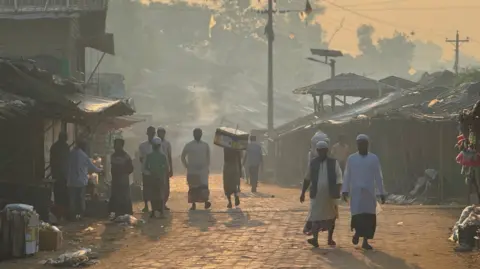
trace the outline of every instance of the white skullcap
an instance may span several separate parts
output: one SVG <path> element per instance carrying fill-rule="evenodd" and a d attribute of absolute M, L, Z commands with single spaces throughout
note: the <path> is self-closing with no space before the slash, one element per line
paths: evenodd
<path fill-rule="evenodd" d="M 152 144 L 157 145 L 161 145 L 162 143 L 162 139 L 161 139 L 158 137 L 154 137 L 152 140 Z"/>
<path fill-rule="evenodd" d="M 320 141 L 316 143 L 316 149 L 328 149 L 329 147 L 328 143 L 325 141 Z"/>
<path fill-rule="evenodd" d="M 325 133 L 319 132 L 317 132 L 312 138 L 311 140 L 312 144 L 316 145 L 317 142 L 322 141 L 326 141 L 328 144 L 330 141 L 328 137 Z"/>
<path fill-rule="evenodd" d="M 359 134 L 356 139 L 356 141 L 369 141 L 369 137 L 367 135 L 363 134 Z"/>

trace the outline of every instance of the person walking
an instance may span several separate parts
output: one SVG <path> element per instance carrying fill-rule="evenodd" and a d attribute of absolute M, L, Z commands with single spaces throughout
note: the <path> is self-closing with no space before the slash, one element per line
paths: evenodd
<path fill-rule="evenodd" d="M 257 192 L 257 189 L 259 177 L 259 171 L 263 169 L 263 151 L 261 145 L 256 142 L 256 136 L 250 135 L 250 142 L 247 147 L 243 162 L 244 166 L 248 172 L 251 186 L 251 190 L 253 193 Z"/>
<path fill-rule="evenodd" d="M 229 148 L 224 148 L 224 154 L 223 177 L 223 183 L 224 193 L 228 201 L 227 208 L 232 208 L 232 203 L 231 196 L 234 195 L 235 201 L 235 206 L 240 206 L 240 199 L 238 193 L 240 183 L 240 179 L 242 175 L 241 155 L 240 151 Z"/>
<path fill-rule="evenodd" d="M 166 136 L 166 130 L 161 127 L 157 129 L 157 135 L 162 141 L 162 147 L 165 154 L 166 154 L 169 167 L 169 171 L 167 177 L 165 181 L 165 194 L 164 198 L 165 206 L 165 210 L 170 210 L 167 206 L 166 204 L 168 201 L 170 194 L 170 179 L 171 179 L 173 175 L 173 171 L 172 152 L 171 143 L 165 138 Z"/>
<path fill-rule="evenodd" d="M 351 155 L 347 160 L 344 177 L 344 182 L 342 188 L 342 196 L 346 202 L 350 196 L 351 226 L 351 230 L 355 232 L 352 239 L 352 243 L 356 246 L 359 242 L 359 238 L 363 238 L 362 248 L 368 250 L 373 249 L 368 240 L 373 239 L 376 229 L 376 210 L 377 202 L 376 190 L 377 188 L 382 204 L 385 204 L 385 193 L 383 183 L 383 178 L 382 171 L 379 159 L 375 154 L 369 152 L 369 139 L 367 135 L 361 134 L 356 137 L 358 152 Z"/>
<path fill-rule="evenodd" d="M 77 220 L 82 218 L 86 207 L 85 200 L 86 188 L 88 184 L 88 176 L 89 170 L 97 173 L 101 173 L 102 169 L 95 166 L 86 153 L 86 149 L 87 147 L 85 142 L 80 140 L 76 142 L 76 147 L 70 152 L 68 160 L 69 166 L 68 179 L 67 183 L 69 196 L 69 204 L 71 217 L 77 219 Z"/>
<path fill-rule="evenodd" d="M 350 154 L 350 149 L 348 144 L 346 143 L 344 135 L 340 135 L 338 138 L 338 142 L 332 146 L 331 153 L 332 156 L 339 161 L 339 162 L 343 172 L 344 171 L 346 163 L 347 160 Z"/>
<path fill-rule="evenodd" d="M 186 144 L 182 152 L 181 157 L 182 163 L 187 170 L 187 182 L 189 187 L 188 196 L 188 202 L 192 204 L 190 210 L 196 210 L 196 202 L 203 202 L 205 205 L 205 209 L 209 209 L 212 205 L 209 201 L 209 184 L 208 184 L 210 160 L 210 149 L 208 144 L 202 140 L 203 131 L 197 127 L 193 132 L 194 140 Z"/>
<path fill-rule="evenodd" d="M 168 172 L 168 163 L 167 158 L 163 152 L 161 151 L 162 141 L 160 138 L 156 137 L 152 140 L 153 150 L 151 153 L 147 155 L 145 162 L 145 170 L 148 171 L 151 180 L 150 184 L 149 195 L 152 207 L 151 217 L 154 218 L 156 213 L 159 213 L 162 219 L 164 215 L 164 208 L 165 182 L 167 178 Z"/>
<path fill-rule="evenodd" d="M 314 236 L 306 241 L 314 247 L 319 247 L 318 238 L 319 232 L 328 231 L 328 238 L 327 242 L 329 246 L 335 246 L 336 242 L 333 239 L 336 219 L 338 218 L 338 200 L 341 198 L 340 193 L 342 181 L 342 172 L 337 160 L 328 157 L 328 143 L 324 141 L 319 141 L 316 145 L 317 156 L 310 162 L 309 169 L 305 178 L 300 199 L 301 204 L 305 201 L 305 193 L 310 186 L 310 205 L 309 212 L 306 223 L 303 230 L 304 234 Z"/>
<path fill-rule="evenodd" d="M 154 126 L 147 127 L 147 140 L 141 143 L 139 147 L 139 158 L 142 168 L 142 179 L 143 191 L 144 207 L 142 211 L 145 213 L 149 212 L 149 207 L 148 203 L 151 201 L 151 197 L 149 197 L 151 185 L 151 178 L 149 172 L 145 168 L 145 160 L 147 155 L 153 151 L 152 146 L 152 142 L 155 136 L 156 132 Z"/>

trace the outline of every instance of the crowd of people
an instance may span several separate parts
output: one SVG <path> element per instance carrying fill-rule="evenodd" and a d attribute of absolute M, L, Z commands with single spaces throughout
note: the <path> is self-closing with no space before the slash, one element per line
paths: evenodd
<path fill-rule="evenodd" d="M 96 166 L 88 156 L 86 142 L 77 140 L 75 148 L 70 151 L 66 134 L 61 132 L 58 139 L 50 149 L 50 158 L 52 177 L 55 181 L 54 188 L 54 195 L 55 205 L 67 212 L 66 217 L 73 219 L 81 219 L 85 213 L 86 205 L 85 199 L 87 187 L 89 183 L 88 176 L 90 172 L 103 173 L 102 168 Z M 167 205 L 170 193 L 170 179 L 173 175 L 172 149 L 171 144 L 166 138 L 166 131 L 163 127 L 156 129 L 152 126 L 147 128 L 147 140 L 139 145 L 138 154 L 141 169 L 144 205 L 143 212 L 150 213 L 151 217 L 163 217 L 165 212 L 170 210 Z M 196 210 L 196 203 L 203 203 L 205 209 L 209 209 L 212 205 L 209 199 L 210 194 L 208 181 L 210 170 L 210 146 L 202 140 L 203 132 L 198 128 L 193 131 L 193 140 L 184 146 L 181 156 L 181 161 L 187 172 L 186 178 L 189 189 L 188 194 L 188 201 L 191 205 L 190 210 Z M 256 192 L 258 183 L 258 175 L 263 166 L 263 150 L 253 135 L 242 159 L 242 152 L 224 147 L 224 158 L 223 179 L 224 191 L 228 202 L 227 207 L 232 208 L 232 195 L 235 206 L 239 206 L 240 178 L 244 177 L 244 167 L 248 171 L 252 186 L 252 192 Z M 121 139 L 114 139 L 114 152 L 111 156 L 111 194 L 108 208 L 111 218 L 122 215 L 133 214 L 132 202 L 130 194 L 130 176 L 134 171 L 134 165 L 131 157 L 124 149 L 125 141 Z"/>
<path fill-rule="evenodd" d="M 352 243 L 356 246 L 362 237 L 362 248 L 368 250 L 373 249 L 368 241 L 374 237 L 376 226 L 377 193 L 382 203 L 385 203 L 385 194 L 381 167 L 378 157 L 369 151 L 369 138 L 365 134 L 358 135 L 356 139 L 358 152 L 348 156 L 349 148 L 344 142 L 344 136 L 340 137 L 339 142 L 332 147 L 332 151 L 329 155 L 330 139 L 323 133 L 319 132 L 311 139 L 312 145 L 309 155 L 309 163 L 300 198 L 302 204 L 305 200 L 305 193 L 309 188 L 310 208 L 304 230 L 305 235 L 314 235 L 306 241 L 314 247 L 319 247 L 318 236 L 320 231 L 328 231 L 327 244 L 335 247 L 336 243 L 333 239 L 336 220 L 339 216 L 338 206 L 340 198 L 349 203 L 351 215 L 351 229 L 354 233 Z"/>
<path fill-rule="evenodd" d="M 378 157 L 369 151 L 369 137 L 363 134 L 356 136 L 357 152 L 351 155 L 344 136 L 340 136 L 338 142 L 331 147 L 329 138 L 323 132 L 317 132 L 311 140 L 311 147 L 308 166 L 299 202 L 304 203 L 306 193 L 309 188 L 310 208 L 306 223 L 303 230 L 305 234 L 314 236 L 307 241 L 314 247 L 319 247 L 318 237 L 320 232 L 328 231 L 327 244 L 333 246 L 337 245 L 333 238 L 336 220 L 339 216 L 338 205 L 341 199 L 349 203 L 351 214 L 352 243 L 356 245 L 363 238 L 362 247 L 368 250 L 373 249 L 368 241 L 374 237 L 376 226 L 377 195 L 384 204 L 385 196 L 381 167 Z M 88 173 L 93 171 L 101 174 L 102 168 L 95 166 L 86 153 L 86 142 L 77 140 L 75 148 L 70 151 L 65 133 L 61 133 L 58 140 L 51 148 L 51 166 L 52 176 L 55 180 L 54 191 L 55 203 L 68 209 L 70 218 L 80 219 L 85 211 L 85 194 L 88 183 Z M 146 134 L 148 139 L 139 145 L 138 152 L 141 165 L 144 205 L 143 212 L 150 212 L 151 217 L 163 217 L 165 211 L 171 210 L 167 207 L 170 190 L 170 179 L 173 175 L 172 151 L 170 142 L 166 138 L 166 129 L 149 127 Z M 255 137 L 251 136 L 243 158 L 243 152 L 229 148 L 224 148 L 223 183 L 224 191 L 227 201 L 227 208 L 240 205 L 240 180 L 244 175 L 244 167 L 248 172 L 253 192 L 257 192 L 258 175 L 263 166 L 263 152 Z M 193 130 L 193 140 L 185 145 L 181 154 L 181 162 L 187 171 L 186 176 L 188 187 L 188 201 L 191 205 L 190 210 L 196 210 L 197 203 L 203 203 L 206 210 L 213 206 L 209 200 L 210 146 L 202 140 L 203 132 L 198 128 Z M 117 138 L 114 142 L 114 152 L 111 156 L 111 196 L 109 202 L 111 217 L 133 213 L 130 191 L 130 175 L 135 169 L 130 155 L 124 150 L 125 141 Z"/>

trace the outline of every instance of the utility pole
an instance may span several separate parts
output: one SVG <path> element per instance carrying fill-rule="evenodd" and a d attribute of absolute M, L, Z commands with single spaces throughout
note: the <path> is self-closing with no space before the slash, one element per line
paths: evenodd
<path fill-rule="evenodd" d="M 273 24 L 273 0 L 268 0 L 268 21 L 266 30 L 268 41 L 268 92 L 267 96 L 268 110 L 268 127 L 269 137 L 271 138 L 273 134 L 274 124 L 273 96 L 273 43 L 274 39 Z"/>
<path fill-rule="evenodd" d="M 458 75 L 459 65 L 459 60 L 460 44 L 469 42 L 469 37 L 468 37 L 465 39 L 460 39 L 459 35 L 459 31 L 457 29 L 456 37 L 454 40 L 450 39 L 447 38 L 446 41 L 448 43 L 455 43 L 455 59 L 454 66 L 455 74 Z"/>
<path fill-rule="evenodd" d="M 267 147 L 269 163 L 273 167 L 275 156 L 274 143 L 273 139 L 274 133 L 274 120 L 273 87 L 273 43 L 274 39 L 273 22 L 273 0 L 268 0 L 268 11 L 267 9 L 268 17 L 268 21 L 265 30 L 267 36 L 268 42 L 268 75 L 267 98 L 267 116 L 268 138 Z"/>

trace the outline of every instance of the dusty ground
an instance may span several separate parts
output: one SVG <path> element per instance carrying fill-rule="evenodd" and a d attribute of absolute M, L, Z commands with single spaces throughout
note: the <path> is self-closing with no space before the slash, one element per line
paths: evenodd
<path fill-rule="evenodd" d="M 453 244 L 447 241 L 450 227 L 460 213 L 460 209 L 449 209 L 434 207 L 421 207 L 385 206 L 383 212 L 379 215 L 376 239 L 371 243 L 377 250 L 370 252 L 365 252 L 350 244 L 349 217 L 347 208 L 343 207 L 336 231 L 337 248 L 328 248 L 325 243 L 318 249 L 313 249 L 306 244 L 302 230 L 307 211 L 307 205 L 298 203 L 299 190 L 282 188 L 270 185 L 260 185 L 258 194 L 249 193 L 248 186 L 243 186 L 242 203 L 240 209 L 226 210 L 226 202 L 222 194 L 221 178 L 215 175 L 212 180 L 212 198 L 213 206 L 210 211 L 199 210 L 195 212 L 187 211 L 185 179 L 180 177 L 172 179 L 173 187 L 172 198 L 169 204 L 172 210 L 167 219 L 150 221 L 141 228 L 124 228 L 104 221 L 70 224 L 62 228 L 66 237 L 63 250 L 56 253 L 43 253 L 31 258 L 0 263 L 1 269 L 12 269 L 45 268 L 38 263 L 43 259 L 56 256 L 64 251 L 82 247 L 90 247 L 100 253 L 101 263 L 93 267 L 100 269 L 114 268 L 118 269 L 135 268 L 139 269 L 162 268 L 304 268 L 347 269 L 381 268 L 396 269 L 412 268 L 419 269 L 480 268 L 479 253 L 457 254 L 452 251 Z M 88 227 L 93 227 L 93 231 L 83 231 Z"/>

